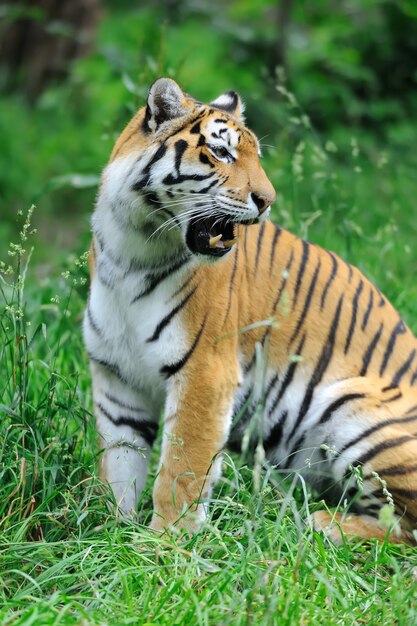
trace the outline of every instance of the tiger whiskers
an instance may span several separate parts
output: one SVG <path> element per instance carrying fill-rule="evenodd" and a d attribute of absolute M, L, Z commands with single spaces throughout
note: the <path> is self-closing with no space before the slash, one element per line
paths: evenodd
<path fill-rule="evenodd" d="M 168 200 L 159 200 L 161 206 L 155 209 L 148 214 L 151 216 L 157 214 L 161 215 L 163 211 L 171 210 L 178 207 L 182 210 L 163 221 L 152 233 L 148 238 L 147 242 L 158 237 L 162 236 L 164 232 L 169 232 L 176 228 L 182 229 L 185 224 L 190 220 L 196 217 L 203 219 L 214 216 L 217 218 L 212 226 L 215 226 L 226 218 L 226 223 L 238 222 L 246 218 L 246 212 L 248 208 L 246 204 L 223 195 L 215 196 L 209 193 L 203 193 L 203 194 L 177 191 L 174 195 L 182 196 Z"/>
<path fill-rule="evenodd" d="M 175 228 L 181 228 L 188 221 L 190 217 L 197 215 L 202 218 L 211 216 L 213 212 L 213 207 L 207 207 L 203 208 L 199 207 L 193 207 L 195 208 L 188 209 L 182 212 L 180 212 L 176 215 L 167 219 L 148 237 L 147 242 L 156 236 L 158 232 L 160 237 L 164 230 L 170 231 Z"/>
<path fill-rule="evenodd" d="M 181 207 L 186 206 L 193 206 L 207 200 L 213 201 L 215 199 L 212 195 L 208 194 L 200 195 L 187 193 L 185 198 L 180 198 L 173 200 L 157 200 L 161 206 L 155 209 L 149 213 L 149 217 L 168 208 L 174 208 L 177 206 Z"/>

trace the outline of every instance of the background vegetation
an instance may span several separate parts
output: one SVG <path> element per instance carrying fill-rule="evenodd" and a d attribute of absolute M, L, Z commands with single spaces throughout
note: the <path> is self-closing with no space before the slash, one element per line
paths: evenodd
<path fill-rule="evenodd" d="M 164 1 L 78 0 L 95 13 L 89 24 L 90 46 L 75 46 L 81 13 L 51 16 L 49 7 L 74 7 L 77 2 L 0 2 L 0 49 L 10 50 L 10 28 L 26 33 L 26 52 L 4 61 L 0 71 L 0 250 L 0 574 L 0 624 L 312 624 L 416 624 L 417 554 L 407 547 L 365 542 L 337 548 L 324 542 L 303 522 L 317 504 L 296 475 L 284 488 L 271 468 L 256 465 L 255 472 L 236 456 L 226 459 L 225 477 L 217 490 L 209 525 L 187 543 L 161 540 L 145 531 L 151 508 L 152 473 L 140 504 L 138 524 L 119 521 L 112 510 L 112 495 L 96 478 L 96 453 L 88 364 L 82 345 L 80 325 L 87 289 L 85 257 L 89 236 L 89 221 L 99 176 L 116 136 L 135 109 L 143 103 L 149 84 L 159 75 L 173 76 L 190 94 L 207 101 L 227 89 L 238 89 L 247 105 L 247 121 L 262 140 L 265 168 L 279 193 L 273 218 L 293 231 L 334 250 L 358 266 L 385 292 L 417 332 L 416 164 L 417 116 L 417 8 L 413 0 L 280 0 L 206 0 Z M 34 24 L 69 50 L 63 62 L 34 82 L 41 46 L 27 36 Z"/>

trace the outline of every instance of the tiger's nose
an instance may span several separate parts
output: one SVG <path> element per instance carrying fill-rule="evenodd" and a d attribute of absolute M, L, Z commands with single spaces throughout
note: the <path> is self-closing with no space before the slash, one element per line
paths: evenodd
<path fill-rule="evenodd" d="M 254 203 L 258 209 L 259 213 L 260 214 L 261 214 L 271 205 L 274 200 L 274 198 L 269 197 L 265 195 L 252 192 L 251 194 L 251 198 Z"/>

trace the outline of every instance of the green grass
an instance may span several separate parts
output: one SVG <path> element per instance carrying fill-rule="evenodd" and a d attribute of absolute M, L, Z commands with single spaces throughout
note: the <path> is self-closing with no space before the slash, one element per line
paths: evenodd
<path fill-rule="evenodd" d="M 155 33 L 154 10 L 142 9 L 130 17 L 114 11 L 102 24 L 96 54 L 76 64 L 65 85 L 47 90 L 30 114 L 21 100 L 2 98 L 0 173 L 2 212 L 0 287 L 0 625 L 166 624 L 176 625 L 362 624 L 417 625 L 417 552 L 407 547 L 371 542 L 355 542 L 336 547 L 314 534 L 306 521 L 311 510 L 321 507 L 296 474 L 285 483 L 267 466 L 250 466 L 236 456 L 225 457 L 223 477 L 215 492 L 208 523 L 196 536 L 182 541 L 158 538 L 146 529 L 152 510 L 151 491 L 159 454 L 156 448 L 147 485 L 140 502 L 138 524 L 117 518 L 111 491 L 97 479 L 97 451 L 88 361 L 81 341 L 81 320 L 88 289 L 84 250 L 88 248 L 88 218 L 98 176 L 114 139 L 157 74 L 175 75 L 183 87 L 199 98 L 214 98 L 222 89 L 239 88 L 246 103 L 249 123 L 262 138 L 265 168 L 279 194 L 273 218 L 287 228 L 337 252 L 362 269 L 385 293 L 417 332 L 417 224 L 415 206 L 417 171 L 414 150 L 417 134 L 413 120 L 384 128 L 387 144 L 382 147 L 372 135 L 334 126 L 324 139 L 315 134 L 293 96 L 280 87 L 279 101 L 269 97 L 255 58 L 248 59 L 244 72 L 237 73 L 228 53 L 226 34 L 208 30 L 205 54 L 198 54 L 201 30 L 192 19 Z M 33 217 L 40 233 L 33 233 L 21 210 L 34 200 L 38 205 Z M 61 250 L 68 230 L 75 251 L 67 260 Z"/>
<path fill-rule="evenodd" d="M 119 1 L 107 3 L 93 55 L 76 62 L 63 85 L 49 87 L 30 110 L 20 96 L 0 96 L 0 172 L 1 204 L 0 257 L 0 626 L 15 624 L 28 626 L 109 624 L 240 626 L 334 624 L 417 625 L 417 552 L 409 547 L 359 541 L 336 547 L 314 534 L 306 521 L 310 512 L 321 506 L 296 474 L 284 483 L 267 465 L 253 467 L 236 456 L 226 456 L 223 477 L 215 492 L 208 523 L 196 536 L 182 541 L 158 538 L 147 530 L 152 508 L 151 495 L 159 452 L 156 448 L 147 485 L 140 502 L 137 524 L 116 517 L 112 492 L 97 479 L 97 454 L 88 361 L 81 340 L 81 321 L 88 288 L 84 251 L 88 248 L 88 223 L 98 178 L 116 135 L 145 96 L 148 85 L 159 75 L 174 76 L 185 90 L 202 99 L 213 99 L 223 90 L 238 89 L 247 105 L 247 122 L 262 139 L 265 168 L 278 192 L 273 219 L 292 231 L 333 250 L 363 270 L 382 289 L 417 333 L 416 123 L 407 116 L 402 92 L 395 95 L 398 114 L 391 116 L 392 99 L 360 97 L 354 86 L 373 78 L 367 43 L 372 54 L 382 55 L 384 85 L 388 77 L 386 69 L 387 38 L 378 39 L 378 25 L 351 23 L 316 3 L 294 7 L 299 19 L 289 60 L 297 92 L 326 130 L 325 138 L 313 131 L 295 99 L 281 85 L 278 92 L 265 72 L 265 42 L 277 39 L 268 0 L 232 2 L 223 15 L 219 3 L 191 3 L 195 10 L 172 3 L 171 23 L 154 2 L 138 7 Z M 365 111 L 381 136 L 353 128 L 354 120 Z M 32 218 L 39 231 L 34 234 L 24 214 L 33 201 L 38 205 Z M 354 1 L 347 9 L 370 4 Z"/>
<path fill-rule="evenodd" d="M 184 90 L 206 102 L 225 90 L 236 89 L 247 104 L 247 122 L 266 143 L 278 146 L 271 159 L 267 153 L 268 170 L 285 196 L 286 210 L 305 212 L 322 209 L 324 216 L 336 216 L 334 223 L 341 227 L 343 217 L 355 207 L 343 205 L 347 189 L 352 200 L 351 185 L 361 186 L 360 195 L 375 216 L 382 215 L 376 207 L 383 206 L 383 219 L 390 218 L 403 207 L 408 209 L 412 229 L 413 208 L 409 197 L 394 207 L 398 195 L 412 194 L 410 175 L 415 179 L 415 168 L 396 167 L 396 175 L 384 176 L 393 163 L 372 175 L 374 180 L 368 185 L 369 174 L 353 177 L 353 167 L 339 168 L 341 193 L 331 195 L 329 181 L 317 178 L 313 188 L 295 190 L 285 168 L 299 140 L 306 137 L 297 106 L 287 111 L 286 103 L 291 104 L 285 93 L 278 93 L 266 67 L 268 56 L 275 48 L 278 29 L 273 20 L 274 7 L 270 0 L 243 0 L 183 3 L 178 9 L 172 1 L 132 3 L 122 0 L 103 0 L 103 17 L 98 26 L 96 43 L 90 55 L 73 63 L 67 77 L 59 84 L 51 84 L 31 107 L 19 93 L 0 93 L 0 215 L 0 250 L 15 236 L 14 220 L 17 212 L 37 203 L 35 219 L 39 232 L 33 261 L 48 264 L 52 254 L 55 260 L 62 249 L 72 249 L 88 227 L 87 216 L 93 205 L 98 175 L 106 162 L 117 134 L 138 106 L 143 104 L 149 84 L 160 75 L 175 77 Z M 294 3 L 293 25 L 288 48 L 289 82 L 314 120 L 338 146 L 337 163 L 341 166 L 351 151 L 350 136 L 356 134 L 366 146 L 366 156 L 375 165 L 380 159 L 380 152 L 371 141 L 371 132 L 377 132 L 382 146 L 388 141 L 388 152 L 394 147 L 402 162 L 411 160 L 416 139 L 415 108 L 406 104 L 416 98 L 412 80 L 401 90 L 398 81 L 414 57 L 407 41 L 414 45 L 415 11 L 410 0 L 399 3 L 392 0 L 348 0 L 328 11 L 326 1 Z M 372 238 L 382 223 L 365 231 L 370 222 L 357 205 L 356 216 L 366 235 Z M 400 5 L 404 20 L 391 24 L 384 16 L 390 5 Z M 364 134 L 359 123 L 364 114 L 371 131 Z M 395 86 L 394 93 L 377 90 L 379 84 Z M 387 63 L 400 71 L 387 72 Z M 282 70 L 277 71 L 281 81 L 285 79 Z M 301 220 L 291 220 L 297 229 Z"/>
<path fill-rule="evenodd" d="M 180 541 L 156 537 L 146 529 L 151 513 L 151 489 L 158 458 L 156 449 L 148 482 L 140 503 L 138 523 L 122 521 L 115 514 L 112 493 L 96 479 L 97 455 L 88 364 L 82 344 L 80 324 L 87 291 L 84 243 L 80 243 L 80 257 L 72 256 L 62 267 L 52 258 L 42 278 L 30 264 L 30 249 L 38 240 L 27 219 L 19 240 L 3 257 L 0 296 L 0 624 L 38 625 L 67 624 L 265 625 L 274 624 L 417 624 L 417 552 L 407 547 L 375 542 L 355 542 L 338 547 L 327 543 L 306 524 L 309 512 L 320 506 L 296 474 L 283 485 L 269 466 L 252 468 L 237 457 L 226 457 L 223 477 L 216 490 L 208 523 L 195 537 Z M 386 158 L 373 146 L 347 142 L 337 153 L 329 143 L 326 150 L 307 130 L 274 135 L 278 147 L 266 148 L 264 164 L 279 193 L 274 219 L 300 234 L 333 249 L 363 269 L 393 301 L 412 328 L 417 329 L 416 234 L 414 199 L 416 177 L 410 156 L 390 149 Z"/>

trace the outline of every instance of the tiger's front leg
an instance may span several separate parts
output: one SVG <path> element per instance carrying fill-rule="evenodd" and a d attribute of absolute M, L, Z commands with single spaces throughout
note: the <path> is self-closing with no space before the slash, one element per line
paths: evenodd
<path fill-rule="evenodd" d="M 113 491 L 118 508 L 122 514 L 130 516 L 135 513 L 137 504 L 145 483 L 150 452 L 157 434 L 158 420 L 152 417 L 148 404 L 142 394 L 132 389 L 107 367 L 102 364 L 92 361 L 91 366 L 93 385 L 95 414 L 101 452 L 99 463 L 99 474 L 101 479 L 109 483 Z"/>
<path fill-rule="evenodd" d="M 164 426 L 160 466 L 153 493 L 154 512 L 150 528 L 159 531 L 174 527 L 195 530 L 201 525 L 207 515 L 207 501 L 210 496 L 215 481 L 219 478 L 221 470 L 221 451 L 228 438 L 231 422 L 234 390 L 236 386 L 235 370 L 220 360 L 208 354 L 201 369 L 194 364 L 191 371 L 175 376 L 169 381 Z"/>

